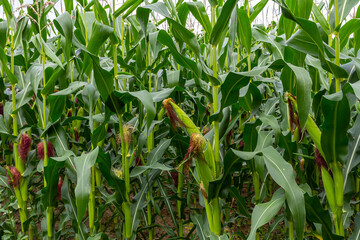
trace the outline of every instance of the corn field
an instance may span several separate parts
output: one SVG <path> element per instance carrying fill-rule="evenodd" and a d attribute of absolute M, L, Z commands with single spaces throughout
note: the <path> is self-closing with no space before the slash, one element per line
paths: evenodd
<path fill-rule="evenodd" d="M 360 9 L 358 0 L 315 1 L 311 0 L 194 0 L 160 1 L 126 0 L 120 3 L 96 0 L 34 0 L 30 3 L 0 0 L 0 77 L 0 239 L 73 239 L 80 240 L 115 239 L 258 240 L 262 239 L 359 240 L 360 234 Z"/>

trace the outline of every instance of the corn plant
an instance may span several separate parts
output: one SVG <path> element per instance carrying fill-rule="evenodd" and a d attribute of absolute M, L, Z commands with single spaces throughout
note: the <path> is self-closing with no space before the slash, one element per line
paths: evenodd
<path fill-rule="evenodd" d="M 187 1 L 160 1 L 126 0 L 120 3 L 116 1 L 54 1 L 34 0 L 30 3 L 2 0 L 0 6 L 3 13 L 0 22 L 0 189 L 0 239 L 310 239 L 360 239 L 359 199 L 360 84 L 360 18 L 359 1 L 336 0 L 319 3 L 311 0 L 261 0 L 256 2 L 231 0 Z M 280 13 L 279 19 L 268 26 L 259 23 L 269 4 L 275 4 Z M 196 21 L 198 27 L 192 30 L 187 23 Z"/>

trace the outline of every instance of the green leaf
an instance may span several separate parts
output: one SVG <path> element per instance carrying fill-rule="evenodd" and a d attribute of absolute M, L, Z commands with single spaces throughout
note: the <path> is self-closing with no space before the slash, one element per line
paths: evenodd
<path fill-rule="evenodd" d="M 348 41 L 350 35 L 360 29 L 360 19 L 356 18 L 354 18 L 345 23 L 340 29 L 339 33 L 340 43 L 340 49 L 343 49 L 346 45 Z"/>
<path fill-rule="evenodd" d="M 156 2 L 156 3 L 145 5 L 138 8 L 148 9 L 158 13 L 167 18 L 171 18 L 171 16 L 166 6 L 163 2 Z"/>
<path fill-rule="evenodd" d="M 199 240 L 207 240 L 209 239 L 208 236 L 210 232 L 208 228 L 208 224 L 206 222 L 206 216 L 204 212 L 202 215 L 198 214 L 194 214 L 190 215 L 190 217 L 191 221 L 195 224 L 196 228 L 196 233 Z"/>
<path fill-rule="evenodd" d="M 176 216 L 173 205 L 172 204 L 169 198 L 170 198 L 166 191 L 165 190 L 165 185 L 164 187 L 163 182 L 158 179 L 157 180 L 157 185 L 159 188 L 161 196 L 165 203 L 167 208 L 168 208 L 168 212 L 169 212 L 175 228 L 177 229 L 178 225 L 178 220 L 177 222 Z"/>
<path fill-rule="evenodd" d="M 73 6 L 74 2 L 73 0 L 64 0 L 65 5 L 65 9 L 70 15 L 72 11 L 73 10 Z"/>
<path fill-rule="evenodd" d="M 235 171 L 237 171 L 242 168 L 242 161 L 247 161 L 252 159 L 261 152 L 257 151 L 253 152 L 244 152 L 231 149 L 226 152 L 224 159 L 224 161 L 223 174 L 217 179 L 213 181 L 210 181 L 208 189 L 208 200 L 209 202 L 214 198 L 218 197 L 222 191 L 226 188 L 230 187 L 231 183 L 231 174 Z"/>
<path fill-rule="evenodd" d="M 355 240 L 359 239 L 360 235 L 360 213 L 357 213 L 355 219 L 355 225 L 353 233 L 349 238 L 348 240 Z"/>
<path fill-rule="evenodd" d="M 43 50 L 44 50 L 46 56 L 47 56 L 54 62 L 62 68 L 63 68 L 62 62 L 60 60 L 57 56 L 53 51 L 49 45 L 41 38 L 39 34 L 38 34 L 33 38 L 32 42 L 36 48 L 39 53 L 41 53 L 41 42 L 39 41 L 42 41 Z"/>
<path fill-rule="evenodd" d="M 87 154 L 83 153 L 80 157 L 76 157 L 74 161 L 76 166 L 77 172 L 77 183 L 75 189 L 75 194 L 77 210 L 78 224 L 80 224 L 85 214 L 88 204 L 91 187 L 91 168 L 95 163 L 98 156 L 99 149 L 98 147 Z"/>
<path fill-rule="evenodd" d="M 32 98 L 34 93 L 32 88 L 31 86 L 31 82 L 29 81 L 25 83 L 25 85 L 21 91 L 17 94 L 16 95 L 16 110 L 14 113 L 19 110 L 22 106 L 28 103 Z"/>
<path fill-rule="evenodd" d="M 171 30 L 175 38 L 181 41 L 185 42 L 198 58 L 200 58 L 200 47 L 196 37 L 195 34 L 188 30 L 179 23 L 173 20 L 168 18 L 167 20 L 171 27 Z"/>
<path fill-rule="evenodd" d="M 45 96 L 49 94 L 54 91 L 54 87 L 56 82 L 58 81 L 60 76 L 66 71 L 59 66 L 57 66 L 50 78 L 47 81 L 45 87 L 41 90 L 41 94 L 45 95 Z"/>
<path fill-rule="evenodd" d="M 150 93 L 148 91 L 144 90 L 136 92 L 129 92 L 129 94 L 141 101 L 141 102 L 144 106 L 146 110 L 147 116 L 147 129 L 149 129 L 151 124 L 154 119 L 156 115 L 155 106 L 154 108 L 153 100 Z"/>
<path fill-rule="evenodd" d="M 180 65 L 193 71 L 193 73 L 197 76 L 199 76 L 199 70 L 196 63 L 179 53 L 172 39 L 165 30 L 160 30 L 158 36 L 158 41 L 169 48 L 169 49 L 177 63 L 181 64 Z"/>
<path fill-rule="evenodd" d="M 232 12 L 235 6 L 236 6 L 237 0 L 227 0 L 222 8 L 220 15 L 215 24 L 211 33 L 209 42 L 213 45 L 217 45 L 219 43 L 220 39 L 228 25 L 230 18 Z"/>
<path fill-rule="evenodd" d="M 52 94 L 49 96 L 66 96 L 71 94 L 77 91 L 84 86 L 88 84 L 85 82 L 75 81 L 77 82 L 72 82 L 68 87 L 62 90 Z"/>
<path fill-rule="evenodd" d="M 64 36 L 66 41 L 65 48 L 65 55 L 68 61 L 70 58 L 71 51 L 73 32 L 73 26 L 70 14 L 67 12 L 65 12 L 53 20 L 54 24 L 60 34 Z"/>
<path fill-rule="evenodd" d="M 249 83 L 250 79 L 250 78 L 238 73 L 230 72 L 226 77 L 224 82 L 221 86 L 220 90 L 222 94 L 221 105 L 222 108 L 229 106 L 238 101 L 240 89 L 244 87 Z"/>
<path fill-rule="evenodd" d="M 114 82 L 112 72 L 109 72 L 104 69 L 100 66 L 98 57 L 93 56 L 91 55 L 92 60 L 93 64 L 94 73 L 94 77 L 97 88 L 104 103 L 114 112 L 118 114 L 119 114 L 122 107 L 120 102 L 116 97 L 114 93 Z"/>
<path fill-rule="evenodd" d="M 272 198 L 269 202 L 261 204 L 257 204 L 254 209 L 252 213 L 251 220 L 251 230 L 247 240 L 255 240 L 256 238 L 256 230 L 270 221 L 276 216 L 283 205 L 285 201 L 285 195 L 283 190 L 282 189 L 278 189 L 274 194 Z"/>
<path fill-rule="evenodd" d="M 271 176 L 277 184 L 281 186 L 285 191 L 285 195 L 291 212 L 294 219 L 294 225 L 296 233 L 298 239 L 303 239 L 305 224 L 306 216 L 305 207 L 304 196 L 302 191 L 298 185 L 295 179 L 295 173 L 291 165 L 283 159 L 281 155 L 272 147 L 268 147 L 262 150 L 266 166 Z"/>
<path fill-rule="evenodd" d="M 2 0 L 0 3 L 3 7 L 3 9 L 9 22 L 12 20 L 13 16 L 12 6 L 10 4 L 8 0 Z"/>
<path fill-rule="evenodd" d="M 247 53 L 251 53 L 251 41 L 252 37 L 251 26 L 247 13 L 248 12 L 244 9 L 238 9 L 237 14 L 238 12 L 238 20 L 237 24 L 238 28 L 237 31 L 239 40 L 244 48 L 246 49 Z"/>
<path fill-rule="evenodd" d="M 237 202 L 237 207 L 240 213 L 247 217 L 250 217 L 250 215 L 247 208 L 246 202 L 244 197 L 240 195 L 240 191 L 234 186 L 231 186 L 230 189 L 230 196 L 231 194 L 232 198 L 235 198 Z"/>
<path fill-rule="evenodd" d="M 75 220 L 73 223 L 74 230 L 80 234 L 81 239 L 86 239 L 86 234 L 78 224 L 77 210 L 75 202 L 72 197 L 70 193 L 71 193 L 69 186 L 70 184 L 68 180 L 68 176 L 65 175 L 64 181 L 63 184 L 61 191 L 62 191 L 62 199 L 64 203 L 66 211 L 66 212 L 71 219 Z"/>
<path fill-rule="evenodd" d="M 106 25 L 110 26 L 109 20 L 107 16 L 107 13 L 103 6 L 100 4 L 99 0 L 93 0 L 94 4 L 94 11 L 96 15 L 97 15 L 99 20 L 101 20 L 102 23 Z"/>
<path fill-rule="evenodd" d="M 307 218 L 312 222 L 315 223 L 320 223 L 322 226 L 321 230 L 323 239 L 328 240 L 343 239 L 342 237 L 334 235 L 332 231 L 332 220 L 330 216 L 329 210 L 324 210 L 322 206 L 318 197 L 316 196 L 311 197 L 307 194 L 305 194 L 305 202 Z"/>
<path fill-rule="evenodd" d="M 288 10 L 291 11 L 294 16 L 304 19 L 304 20 L 309 18 L 311 11 L 313 3 L 313 0 L 287 0 L 286 3 L 288 6 Z M 287 19 L 283 19 L 284 28 L 285 32 L 286 38 L 287 39 L 292 35 L 295 28 L 295 23 L 292 22 Z"/>
<path fill-rule="evenodd" d="M 337 78 L 344 78 L 344 72 L 340 70 L 341 68 L 335 64 L 331 62 L 326 59 L 327 56 L 325 54 L 325 48 L 319 31 L 316 24 L 314 22 L 301 18 L 295 17 L 287 7 L 282 5 L 281 8 L 284 16 L 289 19 L 295 22 L 303 29 L 307 36 L 318 48 L 319 53 L 319 57 L 322 63 L 323 67 L 325 67 L 327 71 L 328 71 L 332 72 L 335 76 Z"/>
<path fill-rule="evenodd" d="M 48 98 L 48 101 L 50 105 L 50 109 L 49 116 L 52 122 L 56 122 L 62 115 L 65 108 L 66 102 L 66 96 L 54 96 L 50 95 Z"/>
<path fill-rule="evenodd" d="M 349 149 L 345 165 L 344 166 L 344 175 L 343 173 L 344 179 L 344 190 L 348 182 L 348 178 L 351 177 L 350 173 L 360 162 L 360 116 L 358 115 L 355 122 L 352 127 L 349 131 Z"/>
<path fill-rule="evenodd" d="M 358 4 L 358 0 L 338 0 L 339 12 L 339 25 L 343 24 L 342 23 L 346 18 L 349 14 L 352 9 Z M 330 23 L 331 27 L 333 30 L 337 28 L 339 26 L 335 26 L 335 10 L 333 6 L 330 16 Z"/>
<path fill-rule="evenodd" d="M 250 16 L 249 20 L 251 21 L 249 22 L 253 22 L 258 15 L 264 8 L 267 4 L 269 0 L 262 0 L 260 1 L 255 5 L 253 9 L 254 9 Z"/>
<path fill-rule="evenodd" d="M 157 169 L 163 171 L 169 171 L 173 169 L 171 168 L 170 168 L 159 162 L 162 158 L 165 152 L 168 148 L 171 142 L 171 139 L 165 139 L 160 142 L 149 154 L 146 164 L 146 166 L 140 166 L 136 167 L 131 171 L 130 176 L 131 177 L 135 177 L 141 174 L 147 170 L 150 169 Z"/>
<path fill-rule="evenodd" d="M 342 92 L 340 92 L 335 94 L 324 96 L 321 102 L 322 111 L 324 115 L 324 122 L 322 126 L 321 144 L 325 159 L 329 163 L 333 163 L 339 161 L 343 164 L 345 163 L 347 152 L 348 154 L 348 141 L 347 132 L 349 124 L 350 118 L 350 113 L 349 104 L 346 96 L 343 96 Z"/>
<path fill-rule="evenodd" d="M 168 148 L 171 142 L 171 139 L 166 139 L 162 141 L 157 145 L 157 147 L 152 150 L 151 151 L 148 156 L 147 163 L 145 164 L 150 165 L 151 165 L 157 162 L 161 159 L 165 152 Z"/>
<path fill-rule="evenodd" d="M 98 165 L 102 175 L 107 181 L 109 185 L 115 189 L 115 196 L 118 204 L 122 204 L 126 199 L 125 193 L 126 191 L 125 184 L 125 180 L 121 179 L 114 174 L 112 170 L 112 166 L 111 162 L 110 155 L 109 153 L 105 153 L 100 147 L 98 156 L 97 161 L 96 161 Z"/>
<path fill-rule="evenodd" d="M 263 124 L 268 125 L 270 125 L 273 131 L 274 131 L 275 139 L 275 143 L 277 144 L 281 135 L 281 130 L 277 120 L 274 115 L 268 115 L 261 113 L 259 117 L 259 118 L 263 123 L 260 128 L 260 131 Z"/>
<path fill-rule="evenodd" d="M 287 64 L 291 69 L 294 73 L 296 77 L 296 93 L 298 109 L 300 126 L 301 126 L 302 130 L 304 130 L 311 107 L 312 99 L 311 100 L 312 81 L 310 76 L 308 72 L 303 68 L 295 66 L 291 64 Z"/>
<path fill-rule="evenodd" d="M 327 34 L 329 35 L 330 33 L 329 25 L 326 19 L 323 15 L 320 10 L 316 4 L 317 3 L 313 3 L 312 10 L 313 13 L 315 18 L 319 23 L 326 33 Z"/>
<path fill-rule="evenodd" d="M 354 51 L 356 57 L 357 55 L 357 53 L 360 47 L 360 30 L 358 30 L 354 32 Z M 356 12 L 356 18 L 360 18 L 360 6 L 359 6 Z"/>
<path fill-rule="evenodd" d="M 3 48 L 1 46 L 0 49 L 0 56 L 1 68 L 3 69 L 7 76 L 11 84 L 16 84 L 18 83 L 18 79 L 15 76 L 10 70 L 7 65 L 8 62 L 7 57 L 5 53 Z"/>
<path fill-rule="evenodd" d="M 101 48 L 109 37 L 113 32 L 113 28 L 95 21 L 93 26 L 92 31 L 91 37 L 88 44 L 86 48 L 89 52 L 96 56 Z M 85 56 L 84 63 L 84 72 L 88 75 L 90 74 L 91 66 L 91 58 L 94 62 L 94 57 L 89 54 Z"/>
<path fill-rule="evenodd" d="M 121 7 L 116 10 L 113 15 L 116 19 L 121 14 L 127 10 L 135 4 L 138 5 L 142 2 L 143 2 L 143 0 L 139 1 L 139 2 L 138 4 L 138 0 L 126 0 L 121 6 Z"/>
<path fill-rule="evenodd" d="M 159 175 L 161 171 L 159 170 L 152 170 L 149 174 L 148 176 L 145 176 L 140 179 L 141 187 L 141 189 L 139 193 L 134 196 L 133 200 L 133 204 L 131 204 L 131 208 L 132 222 L 131 227 L 132 225 L 132 233 L 134 234 L 140 222 L 140 213 L 142 209 L 146 206 L 145 201 L 146 197 L 148 194 L 149 188 L 152 186 Z"/>
<path fill-rule="evenodd" d="M 190 11 L 197 21 L 199 21 L 199 22 L 207 33 L 209 35 L 211 34 L 212 28 L 211 23 L 210 21 L 204 5 L 201 1 L 196 1 L 192 2 L 187 2 L 185 3 L 188 7 Z"/>
<path fill-rule="evenodd" d="M 136 16 L 139 23 L 143 31 L 144 36 L 147 36 L 147 27 L 149 20 L 149 15 L 151 11 L 150 9 L 146 8 L 139 7 L 136 11 Z"/>
<path fill-rule="evenodd" d="M 0 22 L 0 46 L 1 48 L 5 48 L 8 37 L 8 25 L 7 21 L 4 21 Z"/>
<path fill-rule="evenodd" d="M 65 162 L 63 161 L 55 161 L 54 159 L 50 158 L 49 157 L 48 167 L 47 165 L 44 169 L 44 173 L 46 181 L 46 187 L 41 190 L 42 194 L 42 201 L 45 208 L 48 207 L 53 207 L 57 206 L 56 195 L 57 197 L 58 191 L 59 172 L 59 170 L 65 166 Z"/>

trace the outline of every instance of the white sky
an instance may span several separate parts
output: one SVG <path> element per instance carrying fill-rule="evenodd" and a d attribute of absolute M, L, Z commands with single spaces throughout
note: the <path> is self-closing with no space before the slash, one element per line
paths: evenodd
<path fill-rule="evenodd" d="M 266 6 L 253 22 L 255 24 L 263 24 L 266 26 L 272 22 L 270 21 L 278 21 L 281 14 L 278 5 L 271 0 L 270 0 Z M 201 30 L 201 25 L 197 22 L 195 18 L 191 16 L 191 12 L 189 15 L 187 24 L 187 28 L 193 30 L 197 32 Z M 55 6 L 58 11 L 61 12 L 61 5 L 64 6 L 63 0 L 59 0 Z M 20 6 L 19 0 L 9 0 L 14 5 L 13 10 Z M 325 9 L 327 9 L 328 4 L 329 0 L 314 0 L 315 3 L 325 2 Z M 251 7 L 255 6 L 260 0 L 248 0 Z M 202 0 L 209 13 L 210 13 L 210 5 L 207 0 Z M 122 4 L 124 0 L 116 0 L 116 9 Z M 5 18 L 2 6 L 0 6 L 0 17 Z M 108 2 L 112 2 L 112 0 L 99 0 L 104 6 Z M 34 0 L 23 0 L 24 4 L 31 4 Z M 54 18 L 55 16 L 53 12 L 51 12 L 48 18 Z M 244 0 L 239 0 L 239 6 L 243 5 Z M 352 11 L 350 15 L 355 14 Z M 74 5 L 77 2 L 74 0 Z M 190 0 L 184 0 L 187 1 L 192 1 Z M 158 18 L 161 19 L 161 16 Z"/>

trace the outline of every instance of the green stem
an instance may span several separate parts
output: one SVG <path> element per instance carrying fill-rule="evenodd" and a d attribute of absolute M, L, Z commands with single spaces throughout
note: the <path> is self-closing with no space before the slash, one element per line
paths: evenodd
<path fill-rule="evenodd" d="M 341 236 L 344 236 L 344 228 L 342 219 L 343 211 L 343 204 L 344 200 L 343 197 L 344 193 L 343 184 L 343 175 L 342 168 L 340 164 L 336 162 L 330 165 L 331 169 L 332 169 L 334 182 L 335 196 L 336 209 L 334 210 L 335 220 L 335 225 L 337 226 L 336 230 L 337 229 L 336 233 Z"/>
<path fill-rule="evenodd" d="M 213 214 L 213 233 L 217 235 L 221 235 L 221 208 L 219 204 L 219 198 L 216 198 L 212 200 Z"/>
<path fill-rule="evenodd" d="M 40 30 L 39 33 L 39 39 L 41 48 L 42 64 L 43 83 L 43 87 L 47 86 L 46 85 L 46 79 L 45 68 L 46 58 L 44 50 L 43 42 L 41 32 L 42 34 L 40 23 L 40 18 L 39 16 L 38 22 L 38 26 Z M 46 211 L 47 219 L 47 228 L 48 238 L 52 240 L 53 234 L 53 215 L 52 208 L 48 207 L 47 207 Z M 45 133 L 43 138 L 42 138 L 44 145 L 44 168 L 48 166 L 47 140 L 46 135 Z M 47 128 L 46 127 L 46 95 L 42 94 L 43 106 L 43 129 Z M 44 177 L 44 186 L 45 188 L 47 184 L 46 182 L 45 175 Z"/>
<path fill-rule="evenodd" d="M 184 169 L 182 164 L 179 168 L 178 181 L 178 185 L 177 194 L 179 199 L 182 197 L 182 193 L 184 184 Z M 177 200 L 177 210 L 179 226 L 178 227 L 178 233 L 180 237 L 183 237 L 183 229 L 182 212 L 181 208 L 182 202 L 183 201 L 179 200 Z"/>
<path fill-rule="evenodd" d="M 255 202 L 257 205 L 260 201 L 260 186 L 259 173 L 255 170 L 255 166 L 253 166 L 253 180 L 255 195 Z"/>
<path fill-rule="evenodd" d="M 95 226 L 95 167 L 93 167 L 95 166 L 91 167 L 91 187 L 89 199 L 89 204 L 88 202 L 89 207 L 88 211 L 89 217 L 89 221 L 90 235 L 92 235 L 94 234 Z"/>
<path fill-rule="evenodd" d="M 294 240 L 294 230 L 293 221 L 292 218 L 289 222 L 289 236 L 290 240 Z"/>
<path fill-rule="evenodd" d="M 148 151 L 149 154 L 151 151 L 154 147 L 154 133 L 155 132 L 151 131 L 148 136 L 147 141 L 148 147 L 147 145 Z M 148 218 L 148 224 L 151 225 L 152 221 L 152 216 L 150 200 L 150 194 L 149 192 L 147 201 L 149 201 L 147 210 Z M 151 64 L 151 59 L 150 42 L 148 42 L 147 45 L 147 66 L 148 68 Z M 151 75 L 151 71 L 149 68 L 148 73 L 148 90 L 151 94 L 152 90 L 152 84 Z M 149 240 L 152 240 L 154 235 L 154 233 L 153 229 L 149 229 Z"/>
<path fill-rule="evenodd" d="M 131 228 L 132 228 L 131 224 L 131 220 L 130 199 L 130 195 L 129 197 L 130 188 L 129 169 L 127 157 L 127 144 L 125 143 L 123 125 L 122 120 L 122 116 L 120 113 L 118 116 L 119 120 L 120 136 L 121 140 L 122 156 L 123 178 L 125 180 L 126 186 L 126 194 L 125 192 L 126 201 L 124 201 L 122 205 L 125 217 L 125 237 L 130 238 L 132 234 Z"/>
<path fill-rule="evenodd" d="M 214 176 L 220 176 L 220 158 L 219 125 L 219 121 L 213 121 L 214 131 L 214 143 L 213 147 L 215 163 L 214 170 Z M 221 235 L 221 208 L 219 202 L 219 198 L 212 199 L 212 215 L 213 213 L 212 219 L 213 227 L 212 232 L 217 235 Z M 212 45 L 212 63 L 213 77 L 217 78 L 217 49 L 216 45 Z M 219 86 L 212 86 L 213 106 L 213 112 L 215 113 L 219 110 L 218 95 Z M 211 7 L 211 22 L 213 27 L 215 24 L 215 7 Z"/>
<path fill-rule="evenodd" d="M 355 176 L 356 180 L 356 188 L 355 193 L 358 193 L 359 192 L 360 184 L 360 178 L 357 176 Z M 358 203 L 356 206 L 356 210 L 358 213 L 360 209 L 360 205 Z M 357 198 L 356 196 L 356 201 L 359 201 L 360 199 L 359 195 Z"/>
<path fill-rule="evenodd" d="M 335 36 L 335 59 L 336 65 L 340 66 L 340 41 L 339 34 L 336 30 L 336 32 L 334 32 Z M 339 24 L 339 7 L 338 0 L 336 0 L 334 1 L 335 13 L 335 29 Z M 341 80 L 340 78 L 336 78 L 336 92 L 340 91 L 341 87 Z"/>
<path fill-rule="evenodd" d="M 26 214 L 27 206 L 27 201 L 23 201 L 27 199 L 27 187 L 25 186 L 26 188 L 23 194 L 26 196 L 22 196 L 21 191 L 18 187 L 14 188 L 16 197 L 18 202 L 21 225 L 22 232 L 25 233 L 24 230 L 24 223 L 27 219 L 27 212 Z M 14 139 L 13 144 L 13 151 L 15 166 L 16 168 L 22 175 L 25 170 L 25 167 L 23 161 L 19 158 L 18 151 L 18 141 Z M 10 48 L 11 52 L 11 72 L 14 73 L 14 49 L 13 40 L 14 34 L 13 27 L 13 20 L 11 17 L 11 44 Z M 12 109 L 14 113 L 16 109 L 16 92 L 15 90 L 16 84 L 12 84 Z M 16 114 L 12 114 L 13 124 L 13 135 L 17 137 L 18 135 L 18 127 Z"/>
<path fill-rule="evenodd" d="M 213 215 L 213 212 L 211 207 L 207 200 L 208 199 L 204 199 L 205 205 L 206 214 L 208 219 L 209 227 L 211 232 L 214 232 Z"/>

